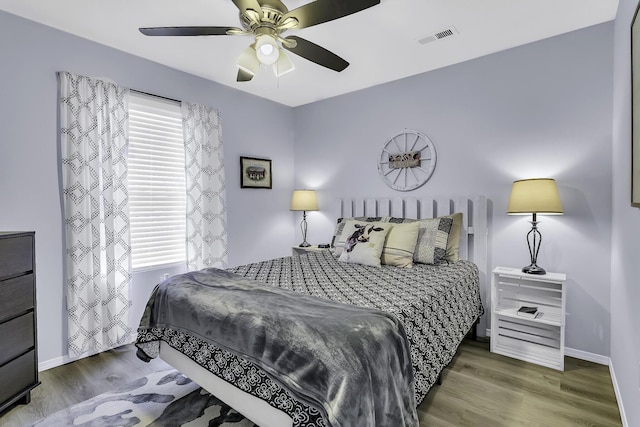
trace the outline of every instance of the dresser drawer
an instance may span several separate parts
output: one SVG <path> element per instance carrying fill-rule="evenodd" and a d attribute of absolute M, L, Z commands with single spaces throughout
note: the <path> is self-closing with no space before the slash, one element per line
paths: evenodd
<path fill-rule="evenodd" d="M 37 340 L 35 334 L 36 322 L 35 274 L 34 232 L 0 232 L 0 413 L 20 399 L 28 404 L 30 391 L 39 384 L 37 366 Z"/>
<path fill-rule="evenodd" d="M 0 403 L 7 401 L 24 391 L 32 388 L 37 384 L 35 364 L 35 351 L 30 351 L 24 355 L 1 367 L 0 368 L 0 399 Z"/>
<path fill-rule="evenodd" d="M 0 239 L 0 278 L 31 271 L 33 270 L 33 236 L 26 235 L 24 236 L 4 238 Z"/>
<path fill-rule="evenodd" d="M 11 360 L 30 349 L 34 347 L 34 318 L 32 312 L 0 324 L 0 343 L 3 343 L 0 347 L 0 366 Z"/>
<path fill-rule="evenodd" d="M 35 303 L 34 292 L 34 274 L 30 274 L 7 280 L 0 281 L 0 321 L 7 319 L 33 308 Z"/>

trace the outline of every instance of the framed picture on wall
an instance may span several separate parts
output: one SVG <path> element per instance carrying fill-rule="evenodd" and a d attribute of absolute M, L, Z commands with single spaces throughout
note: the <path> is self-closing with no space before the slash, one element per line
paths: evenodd
<path fill-rule="evenodd" d="M 631 159 L 631 206 L 640 207 L 640 19 L 638 19 L 638 10 L 637 8 L 631 26 L 631 50 L 632 82 L 632 136 Z"/>
<path fill-rule="evenodd" d="M 253 188 L 272 189 L 272 179 L 271 160 L 249 157 L 240 157 L 241 184 L 241 188 Z"/>

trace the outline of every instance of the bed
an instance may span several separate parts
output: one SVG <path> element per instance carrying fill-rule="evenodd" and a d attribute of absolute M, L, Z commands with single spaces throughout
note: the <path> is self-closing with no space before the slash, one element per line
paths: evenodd
<path fill-rule="evenodd" d="M 289 292 L 305 295 L 391 314 L 400 321 L 400 332 L 406 335 L 411 366 L 410 374 L 414 397 L 413 404 L 417 406 L 436 382 L 442 370 L 451 360 L 464 336 L 480 319 L 480 332 L 484 331 L 482 299 L 486 294 L 486 252 L 487 232 L 486 219 L 487 203 L 484 197 L 449 199 L 346 199 L 337 201 L 335 213 L 336 218 L 368 218 L 375 220 L 394 218 L 432 218 L 462 211 L 459 253 L 461 260 L 440 265 L 414 264 L 411 269 L 385 266 L 378 267 L 340 261 L 331 251 L 312 252 L 301 256 L 285 257 L 229 269 L 234 275 Z M 140 328 L 137 345 L 150 357 L 159 356 L 261 427 L 341 425 L 320 405 L 314 405 L 288 388 L 288 384 L 251 357 L 242 355 L 222 345 L 203 339 L 201 335 L 187 333 L 179 328 Z"/>

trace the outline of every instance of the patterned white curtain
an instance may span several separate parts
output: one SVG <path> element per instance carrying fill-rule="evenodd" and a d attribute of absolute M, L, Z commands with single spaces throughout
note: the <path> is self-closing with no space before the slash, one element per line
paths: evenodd
<path fill-rule="evenodd" d="M 130 258 L 127 177 L 128 121 L 128 90 L 106 82 L 65 72 L 58 73 L 60 101 L 60 127 L 66 239 L 66 275 L 69 355 L 79 356 L 87 352 L 103 351 L 129 342 L 131 331 L 128 324 L 130 270 Z"/>
<path fill-rule="evenodd" d="M 226 199 L 220 116 L 217 111 L 205 106 L 182 102 L 182 109 L 185 149 L 187 204 L 187 261 L 189 270 L 197 270 L 208 267 L 227 268 Z"/>

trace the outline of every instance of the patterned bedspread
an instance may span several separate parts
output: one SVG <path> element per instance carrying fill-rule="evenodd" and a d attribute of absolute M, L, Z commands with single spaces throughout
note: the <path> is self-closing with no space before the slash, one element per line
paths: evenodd
<path fill-rule="evenodd" d="M 379 309 L 395 314 L 404 325 L 411 348 L 416 402 L 420 403 L 434 384 L 443 368 L 452 360 L 460 343 L 475 321 L 483 312 L 479 294 L 478 269 L 474 264 L 466 261 L 437 266 L 414 264 L 414 268 L 408 269 L 387 266 L 373 267 L 340 262 L 328 251 L 324 251 L 254 263 L 230 269 L 234 273 L 271 285 L 344 303 Z M 138 338 L 139 343 L 161 339 L 220 377 L 290 415 L 294 421 L 294 426 L 325 426 L 318 410 L 299 403 L 276 382 L 255 365 L 208 343 L 175 330 L 158 329 Z"/>

